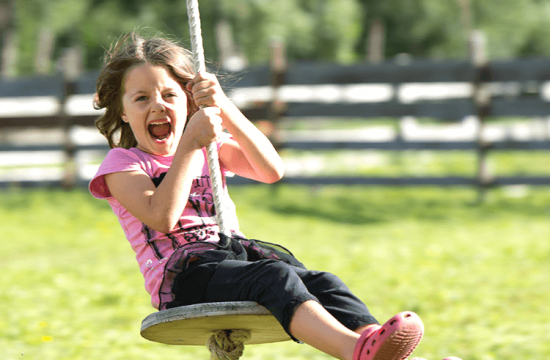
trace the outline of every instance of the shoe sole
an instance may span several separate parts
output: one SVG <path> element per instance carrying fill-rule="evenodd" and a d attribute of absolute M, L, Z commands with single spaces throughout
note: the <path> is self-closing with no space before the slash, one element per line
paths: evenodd
<path fill-rule="evenodd" d="M 384 336 L 385 332 L 392 329 L 382 329 L 376 339 L 371 339 L 362 347 L 375 347 L 377 341 L 383 341 L 378 349 L 366 349 L 366 356 L 361 356 L 360 359 L 377 360 L 403 360 L 412 353 L 419 343 L 423 335 L 423 325 L 419 318 L 413 313 L 400 313 L 388 321 L 390 327 L 396 322 L 400 321 L 397 317 L 402 316 L 401 322 L 398 329 L 394 330 L 391 334 Z"/>

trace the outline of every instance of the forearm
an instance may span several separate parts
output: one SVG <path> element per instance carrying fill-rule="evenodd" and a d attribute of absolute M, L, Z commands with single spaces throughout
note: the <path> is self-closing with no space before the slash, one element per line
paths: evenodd
<path fill-rule="evenodd" d="M 192 183 L 200 172 L 200 159 L 203 155 L 202 150 L 198 149 L 188 149 L 185 143 L 182 142 L 174 156 L 172 164 L 161 183 L 155 190 L 149 200 L 149 208 L 152 214 L 151 220 L 154 221 L 154 229 L 165 233 L 170 231 L 174 228 L 181 216 L 184 210 L 188 200 Z"/>
<path fill-rule="evenodd" d="M 172 165 L 159 185 L 155 186 L 149 174 L 144 171 L 123 171 L 115 172 L 105 175 L 105 181 L 113 197 L 117 199 L 124 208 L 143 223 L 155 230 L 164 233 L 170 232 L 175 226 L 182 214 L 187 202 L 192 182 L 200 171 L 200 157 L 203 152 L 199 149 L 198 151 L 183 151 L 174 156 Z"/>
<path fill-rule="evenodd" d="M 248 171 L 252 170 L 253 174 L 247 174 L 259 181 L 270 183 L 277 181 L 283 176 L 284 170 L 284 163 L 268 138 L 253 124 L 248 120 L 234 104 L 227 100 L 222 109 L 221 115 L 224 127 L 228 130 L 238 144 L 243 154 L 246 159 Z M 236 168 L 238 174 L 238 164 L 233 164 Z"/>

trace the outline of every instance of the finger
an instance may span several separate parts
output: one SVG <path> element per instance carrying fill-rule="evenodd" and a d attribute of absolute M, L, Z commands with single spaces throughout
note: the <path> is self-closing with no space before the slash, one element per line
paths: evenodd
<path fill-rule="evenodd" d="M 196 84 L 203 80 L 203 76 L 202 73 L 197 73 L 193 78 L 193 79 L 186 83 L 186 89 L 192 92 L 193 92 L 193 89 Z"/>
<path fill-rule="evenodd" d="M 219 117 L 220 113 L 221 115 L 221 110 L 217 107 L 211 107 L 203 109 L 205 115 L 212 117 Z M 220 119 L 221 121 L 221 118 Z"/>
<path fill-rule="evenodd" d="M 197 98 L 194 98 L 195 104 L 200 107 L 200 106 L 207 107 L 219 107 L 217 103 L 216 97 L 215 94 L 203 94 L 205 95 Z"/>
<path fill-rule="evenodd" d="M 206 80 L 205 80 L 198 83 L 194 84 L 191 90 L 192 92 L 196 97 L 197 93 L 199 97 L 204 96 L 199 94 L 205 92 L 215 92 L 217 88 L 217 84 L 214 82 Z"/>
<path fill-rule="evenodd" d="M 205 98 L 206 97 L 214 95 L 216 93 L 216 89 L 215 88 L 210 86 L 211 87 L 205 87 L 201 89 L 197 89 L 194 93 L 193 96 L 194 94 L 195 99 Z"/>
<path fill-rule="evenodd" d="M 199 82 L 204 80 L 208 78 L 208 73 L 204 71 L 202 71 L 197 73 L 194 80 L 195 82 Z"/>
<path fill-rule="evenodd" d="M 204 72 L 199 72 L 201 73 L 197 73 L 192 81 L 193 87 L 198 86 L 196 85 L 202 86 L 204 86 L 200 84 L 208 83 L 212 82 L 212 75 L 208 73 Z"/>

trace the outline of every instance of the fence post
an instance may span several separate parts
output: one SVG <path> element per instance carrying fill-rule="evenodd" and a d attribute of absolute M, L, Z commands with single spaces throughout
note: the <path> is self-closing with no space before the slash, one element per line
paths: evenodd
<path fill-rule="evenodd" d="M 62 181 L 62 187 L 68 190 L 74 187 L 77 181 L 78 171 L 75 160 L 76 146 L 71 138 L 70 131 L 73 125 L 73 118 L 67 112 L 66 107 L 69 97 L 76 93 L 76 81 L 82 72 L 80 48 L 74 47 L 65 49 L 59 61 L 59 68 L 63 77 L 63 93 L 61 98 L 58 122 L 64 133 L 64 145 L 65 159 L 63 176 Z"/>
<path fill-rule="evenodd" d="M 491 106 L 491 94 L 488 83 L 491 79 L 491 75 L 486 50 L 486 40 L 484 34 L 479 31 L 473 31 L 470 35 L 470 57 L 475 70 L 473 97 L 474 103 L 479 124 L 477 137 L 478 167 L 477 179 L 478 183 L 478 203 L 483 202 L 485 198 L 487 190 L 493 183 L 494 177 L 490 174 L 487 163 L 487 154 L 491 144 L 483 138 L 483 134 L 485 125 L 485 118 L 490 114 Z"/>
<path fill-rule="evenodd" d="M 384 25 L 378 17 L 372 20 L 370 27 L 368 39 L 367 58 L 368 61 L 374 64 L 380 63 L 384 61 L 384 50 L 385 30 Z"/>

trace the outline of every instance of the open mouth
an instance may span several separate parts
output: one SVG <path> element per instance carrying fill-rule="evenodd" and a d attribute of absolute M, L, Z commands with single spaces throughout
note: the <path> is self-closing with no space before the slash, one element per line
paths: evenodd
<path fill-rule="evenodd" d="M 156 122 L 153 122 L 148 126 L 148 130 L 150 134 L 154 139 L 159 140 L 164 140 L 170 135 L 172 126 L 171 125 L 168 121 L 160 121 Z"/>

